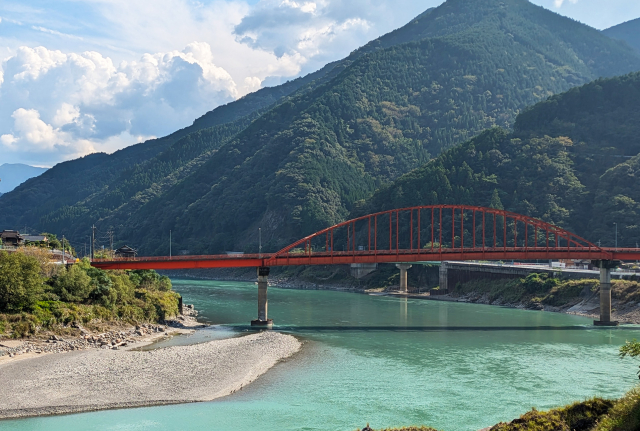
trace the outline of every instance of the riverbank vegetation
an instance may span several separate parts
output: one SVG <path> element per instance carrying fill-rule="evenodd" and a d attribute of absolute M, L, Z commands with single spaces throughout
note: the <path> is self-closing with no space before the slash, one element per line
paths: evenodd
<path fill-rule="evenodd" d="M 87 259 L 66 267 L 54 264 L 45 259 L 39 259 L 37 251 L 27 249 L 13 253 L 0 251 L 0 337 L 22 337 L 34 335 L 42 331 L 58 331 L 74 326 L 99 326 L 107 322 L 129 323 L 146 322 L 157 322 L 178 314 L 178 295 L 173 291 L 169 277 L 160 276 L 154 271 L 105 271 L 92 267 Z"/>
<path fill-rule="evenodd" d="M 509 423 L 500 423 L 488 429 L 490 431 L 635 431 L 640 429 L 640 388 L 636 387 L 617 400 L 609 400 L 601 398 L 594 398 L 547 411 L 540 411 L 535 408 Z M 380 431 L 436 431 L 432 428 L 424 427 L 405 427 L 401 428 L 385 429 Z M 375 431 L 367 426 L 363 431 Z"/>
<path fill-rule="evenodd" d="M 471 296 L 482 300 L 488 303 L 515 304 L 522 304 L 530 308 L 540 308 L 544 306 L 563 307 L 574 305 L 578 302 L 592 298 L 598 291 L 599 281 L 595 279 L 564 280 L 544 274 L 533 273 L 522 279 L 507 279 L 501 280 L 479 279 L 457 284 L 453 291 L 456 296 Z M 612 280 L 612 299 L 623 303 L 640 302 L 640 282 L 633 280 Z"/>

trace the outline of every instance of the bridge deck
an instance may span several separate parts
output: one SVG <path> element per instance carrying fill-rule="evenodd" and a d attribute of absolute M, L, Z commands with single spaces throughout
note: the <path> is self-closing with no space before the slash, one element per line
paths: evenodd
<path fill-rule="evenodd" d="M 528 260 L 575 259 L 632 261 L 640 260 L 640 249 L 575 249 L 519 248 L 477 248 L 461 249 L 409 250 L 291 253 L 284 255 L 267 254 L 227 255 L 173 256 L 124 258 L 109 260 L 96 259 L 91 265 L 104 269 L 166 269 L 223 268 L 234 268 L 272 266 L 326 265 L 362 263 L 389 263 L 450 260 L 459 261 L 485 260 L 493 261 Z"/>

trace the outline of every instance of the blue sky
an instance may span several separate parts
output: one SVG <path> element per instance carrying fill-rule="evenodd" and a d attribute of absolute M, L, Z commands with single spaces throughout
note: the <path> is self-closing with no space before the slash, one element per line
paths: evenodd
<path fill-rule="evenodd" d="M 441 0 L 160 0 L 149 1 L 137 0 L 1 0 L 0 8 L 0 162 L 18 162 L 46 166 L 97 151 L 111 152 L 151 137 L 162 136 L 190 124 L 196 118 L 219 105 L 232 101 L 263 86 L 276 84 L 318 69 L 328 62 L 341 58 L 368 41 L 404 24 L 427 8 L 441 4 Z M 532 0 L 536 4 L 600 29 L 640 17 L 640 0 Z"/>

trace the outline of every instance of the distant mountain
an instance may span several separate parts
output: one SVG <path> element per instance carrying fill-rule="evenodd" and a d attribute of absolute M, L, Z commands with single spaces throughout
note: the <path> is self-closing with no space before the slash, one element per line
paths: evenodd
<path fill-rule="evenodd" d="M 640 52 L 640 18 L 626 22 L 610 28 L 603 31 L 603 33 L 609 37 L 625 41 L 639 52 Z"/>
<path fill-rule="evenodd" d="M 603 76 L 612 76 L 640 70 L 640 54 L 594 29 L 522 0 L 449 0 L 437 8 L 425 12 L 405 26 L 366 45 L 343 60 L 331 64 L 312 75 L 272 89 L 265 89 L 216 110 L 195 121 L 192 127 L 162 139 L 125 149 L 111 156 L 95 155 L 58 165 L 40 178 L 0 198 L 0 224 L 11 226 L 30 225 L 44 231 L 55 231 L 77 240 L 86 237 L 93 222 L 105 229 L 113 227 L 119 237 L 145 254 L 162 253 L 171 229 L 175 248 L 197 253 L 256 249 L 258 227 L 262 227 L 264 249 L 271 250 L 325 226 L 341 221 L 379 188 L 423 164 L 438 153 L 467 140 L 484 129 L 496 126 L 511 127 L 519 111 L 554 94 Z M 61 177 L 70 179 L 61 194 L 59 186 Z"/>
<path fill-rule="evenodd" d="M 640 86 L 640 72 L 618 78 L 602 79 L 551 98 L 532 107 L 518 116 L 513 133 L 496 128 L 444 153 L 424 166 L 407 174 L 380 190 L 353 212 L 352 216 L 394 208 L 425 204 L 461 204 L 490 206 L 496 193 L 505 209 L 539 218 L 566 228 L 594 242 L 610 246 L 614 244 L 614 222 L 618 223 L 618 241 L 620 246 L 633 247 L 640 241 Z"/>
<path fill-rule="evenodd" d="M 0 194 L 6 193 L 10 191 L 27 180 L 38 176 L 47 170 L 47 168 L 40 168 L 22 164 L 10 164 L 7 163 L 0 165 Z"/>

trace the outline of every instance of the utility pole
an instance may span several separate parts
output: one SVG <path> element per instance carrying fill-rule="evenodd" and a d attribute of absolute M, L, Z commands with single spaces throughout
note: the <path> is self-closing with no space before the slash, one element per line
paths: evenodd
<path fill-rule="evenodd" d="M 110 241 L 110 249 L 112 253 L 113 251 L 113 242 L 114 232 L 111 228 L 108 232 L 109 237 Z"/>
<path fill-rule="evenodd" d="M 261 256 L 262 252 L 261 235 L 261 228 L 259 228 L 259 258 L 263 257 Z"/>
<path fill-rule="evenodd" d="M 171 260 L 172 254 L 172 232 L 170 229 L 170 237 L 169 246 L 170 250 L 168 251 L 170 251 L 169 256 Z"/>
<path fill-rule="evenodd" d="M 96 228 L 95 225 L 92 225 L 92 229 L 91 246 L 91 261 L 93 261 L 95 256 L 95 232 Z"/>
<path fill-rule="evenodd" d="M 62 261 L 63 267 L 65 264 L 65 246 L 64 242 L 65 238 L 63 234 L 62 239 Z"/>
<path fill-rule="evenodd" d="M 615 228 L 615 250 L 617 251 L 618 246 L 617 237 L 617 233 L 618 231 L 617 226 L 617 222 L 614 222 Z"/>

